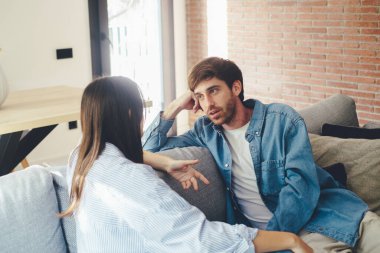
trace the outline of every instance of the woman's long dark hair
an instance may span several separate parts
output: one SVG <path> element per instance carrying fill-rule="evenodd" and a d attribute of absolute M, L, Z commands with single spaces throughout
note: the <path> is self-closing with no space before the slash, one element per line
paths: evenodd
<path fill-rule="evenodd" d="M 105 147 L 105 143 L 110 143 L 116 146 L 124 155 L 128 159 L 136 163 L 143 163 L 143 153 L 141 141 L 141 124 L 143 117 L 143 103 L 142 96 L 137 84 L 133 81 L 125 77 L 104 77 L 93 81 L 85 88 L 81 102 L 81 113 L 82 139 L 79 148 L 79 153 L 73 177 L 70 198 L 71 202 L 67 210 L 60 214 L 61 217 L 71 215 L 78 205 L 80 201 L 86 176 L 94 163 Z"/>

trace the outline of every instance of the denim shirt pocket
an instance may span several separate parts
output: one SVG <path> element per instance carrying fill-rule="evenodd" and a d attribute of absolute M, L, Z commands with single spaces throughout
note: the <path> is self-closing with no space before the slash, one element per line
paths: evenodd
<path fill-rule="evenodd" d="M 285 172 L 284 161 L 282 160 L 269 160 L 261 163 L 261 189 L 263 194 L 266 195 L 277 195 L 285 185 Z"/>

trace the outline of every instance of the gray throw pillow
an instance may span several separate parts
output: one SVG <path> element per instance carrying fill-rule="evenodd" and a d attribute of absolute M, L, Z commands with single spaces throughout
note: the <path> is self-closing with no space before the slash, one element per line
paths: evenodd
<path fill-rule="evenodd" d="M 307 127 L 309 133 L 317 134 L 321 134 L 321 128 L 323 124 L 327 123 L 345 126 L 359 126 L 358 118 L 357 117 L 355 101 L 351 97 L 341 94 L 337 94 L 310 106 L 299 111 L 300 115 L 303 117 Z"/>
<path fill-rule="evenodd" d="M 314 159 L 319 166 L 324 167 L 336 163 L 343 163 L 347 174 L 347 188 L 353 191 L 365 201 L 369 206 L 370 210 L 380 215 L 380 147 L 380 139 L 373 140 L 361 139 L 342 139 L 334 137 L 314 135 L 315 134 L 309 134 L 310 139 L 313 151 Z"/>
<path fill-rule="evenodd" d="M 177 148 L 160 152 L 160 153 L 171 157 L 175 159 L 198 159 L 199 163 L 193 167 L 199 171 L 210 181 L 210 185 L 206 185 L 202 182 L 199 182 L 199 188 L 197 192 L 193 188 L 186 190 L 184 190 L 179 182 L 166 173 L 161 172 L 157 172 L 160 177 L 174 190 L 178 193 L 192 205 L 196 206 L 204 213 L 208 220 L 213 221 L 226 221 L 226 210 L 225 189 L 224 182 L 220 175 L 213 158 L 207 149 L 196 147 L 187 147 L 185 148 Z"/>
<path fill-rule="evenodd" d="M 15 172 L 0 178 L 0 252 L 6 253 L 29 252 L 56 252 L 54 253 L 66 252 L 66 247 L 59 219 L 57 216 L 58 207 L 52 176 L 49 172 L 42 168 L 33 166 L 25 170 Z"/>

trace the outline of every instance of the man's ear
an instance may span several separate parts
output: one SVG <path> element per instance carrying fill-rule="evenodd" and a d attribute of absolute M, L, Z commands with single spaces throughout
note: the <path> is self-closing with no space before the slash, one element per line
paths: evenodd
<path fill-rule="evenodd" d="M 242 85 L 240 81 L 239 80 L 235 80 L 232 85 L 232 91 L 235 96 L 239 96 L 240 92 L 241 94 L 242 89 Z"/>

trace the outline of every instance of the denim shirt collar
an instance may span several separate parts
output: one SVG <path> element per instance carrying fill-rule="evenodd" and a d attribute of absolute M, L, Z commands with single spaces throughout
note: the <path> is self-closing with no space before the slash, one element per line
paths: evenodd
<path fill-rule="evenodd" d="M 244 105 L 247 107 L 253 108 L 252 117 L 248 128 L 246 132 L 246 141 L 251 142 L 254 137 L 259 137 L 262 135 L 262 131 L 265 118 L 266 111 L 266 107 L 259 101 L 257 100 L 249 99 L 245 101 L 244 100 Z"/>

